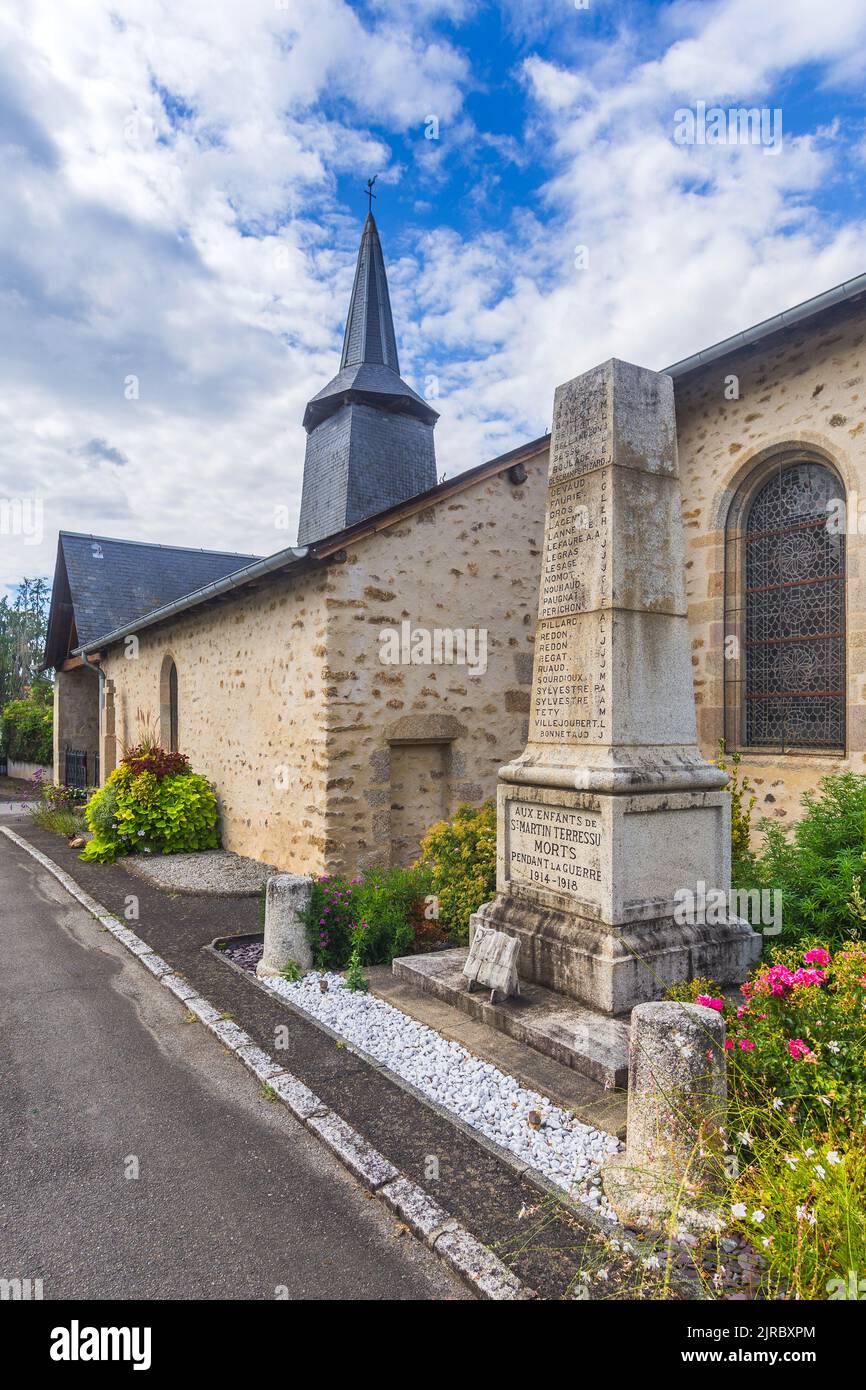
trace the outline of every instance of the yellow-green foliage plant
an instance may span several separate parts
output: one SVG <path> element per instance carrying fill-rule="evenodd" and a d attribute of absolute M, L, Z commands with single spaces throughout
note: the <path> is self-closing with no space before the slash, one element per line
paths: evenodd
<path fill-rule="evenodd" d="M 461 805 L 450 820 L 434 824 L 421 842 L 421 856 L 418 863 L 431 871 L 430 890 L 436 901 L 439 922 L 456 941 L 468 940 L 469 917 L 484 903 L 494 897 L 496 882 L 496 805 L 491 799 L 478 807 Z"/>
<path fill-rule="evenodd" d="M 167 854 L 217 848 L 219 844 L 217 803 L 213 788 L 205 778 L 192 772 L 186 756 L 149 748 L 131 750 L 103 787 L 91 798 L 85 809 L 85 817 L 93 836 L 80 857 L 87 861 L 113 862 L 118 856 L 134 852 Z"/>

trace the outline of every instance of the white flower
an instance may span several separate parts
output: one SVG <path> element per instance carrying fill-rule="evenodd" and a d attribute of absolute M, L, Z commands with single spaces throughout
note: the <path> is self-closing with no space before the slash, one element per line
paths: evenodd
<path fill-rule="evenodd" d="M 765 1214 L 760 1209 L 756 1209 L 752 1215 L 752 1219 L 753 1223 L 758 1224 L 762 1223 L 765 1218 Z"/>
<path fill-rule="evenodd" d="M 829 1164 L 834 1166 L 840 1164 L 842 1160 L 839 1155 L 838 1151 L 832 1150 L 827 1152 L 827 1161 Z"/>
<path fill-rule="evenodd" d="M 833 1052 L 834 1054 L 838 1054 L 840 1050 L 840 1043 L 833 1041 L 827 1044 L 829 1050 Z"/>
<path fill-rule="evenodd" d="M 783 1102 L 780 1098 L 776 1097 L 772 1103 L 774 1109 L 779 1110 L 783 1109 Z"/>
<path fill-rule="evenodd" d="M 643 1263 L 647 1269 L 656 1269 L 660 1268 L 660 1261 L 657 1255 L 652 1255 L 644 1259 Z"/>
<path fill-rule="evenodd" d="M 813 1148 L 809 1147 L 804 1150 L 804 1156 L 808 1158 L 812 1156 L 815 1152 Z"/>
<path fill-rule="evenodd" d="M 737 1134 L 737 1139 L 744 1145 L 751 1146 L 752 1142 L 751 1135 L 746 1131 L 742 1131 Z"/>
<path fill-rule="evenodd" d="M 820 1179 L 822 1179 L 826 1176 L 826 1172 L 822 1165 L 819 1164 L 815 1166 L 814 1172 L 816 1172 Z"/>
<path fill-rule="evenodd" d="M 748 1211 L 744 1203 L 737 1203 L 732 1206 L 731 1211 L 732 1216 L 736 1219 L 745 1219 Z"/>
<path fill-rule="evenodd" d="M 799 1222 L 807 1218 L 807 1208 L 803 1205 L 798 1205 L 796 1208 L 796 1217 Z"/>

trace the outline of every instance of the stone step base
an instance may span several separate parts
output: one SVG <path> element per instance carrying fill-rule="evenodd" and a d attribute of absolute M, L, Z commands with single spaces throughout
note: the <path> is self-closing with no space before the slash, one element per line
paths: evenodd
<path fill-rule="evenodd" d="M 395 959 L 392 967 L 394 975 L 460 1010 L 472 1018 L 507 1035 L 604 1086 L 625 1089 L 628 1081 L 629 1016 L 607 1017 L 565 996 L 533 983 L 521 981 L 521 995 L 491 1004 L 489 992 L 476 987 L 470 994 L 462 970 L 468 953 L 464 947 Z"/>

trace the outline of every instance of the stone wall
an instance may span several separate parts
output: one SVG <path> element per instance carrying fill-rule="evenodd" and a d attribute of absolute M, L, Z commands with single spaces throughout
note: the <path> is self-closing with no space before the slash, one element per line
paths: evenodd
<path fill-rule="evenodd" d="M 65 748 L 83 750 L 87 755 L 88 780 L 93 782 L 96 758 L 99 748 L 99 676 L 97 670 L 80 666 L 68 671 L 56 671 L 54 692 L 53 768 L 54 782 L 61 783 L 65 781 Z"/>
<path fill-rule="evenodd" d="M 525 461 L 526 481 L 514 483 L 503 470 L 363 538 L 350 548 L 345 560 L 309 572 L 290 571 L 139 634 L 137 655 L 118 643 L 104 657 L 105 676 L 114 682 L 119 744 L 135 742 L 138 710 L 159 716 L 161 671 L 168 656 L 178 665 L 179 745 L 218 789 L 225 846 L 295 872 L 349 870 L 377 862 L 406 862 L 414 855 L 418 837 L 432 821 L 464 801 L 479 802 L 495 792 L 497 768 L 522 749 L 526 736 L 546 488 L 547 450 Z M 401 635 L 407 621 L 413 630 L 474 630 L 486 634 L 486 667 L 473 676 L 463 664 L 387 664 L 381 660 L 383 630 Z"/>
<path fill-rule="evenodd" d="M 797 814 L 802 791 L 815 786 L 822 775 L 844 768 L 866 772 L 866 560 L 866 516 L 861 512 L 866 491 L 866 373 L 862 306 L 850 305 L 822 315 L 754 347 L 729 356 L 676 383 L 677 424 L 686 545 L 686 571 L 699 735 L 704 753 L 712 754 L 723 732 L 725 525 L 734 497 L 753 473 L 789 451 L 830 463 L 840 474 L 848 493 L 847 580 L 847 748 L 845 757 L 803 753 L 744 755 L 743 765 L 759 793 L 754 817 L 771 816 L 788 820 Z M 739 378 L 739 400 L 725 399 L 726 379 L 733 373 Z M 859 529 L 854 521 L 860 499 Z"/>

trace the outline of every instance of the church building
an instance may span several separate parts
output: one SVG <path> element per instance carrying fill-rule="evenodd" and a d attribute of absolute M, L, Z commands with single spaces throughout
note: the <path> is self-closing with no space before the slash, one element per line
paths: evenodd
<path fill-rule="evenodd" d="M 494 794 L 498 768 L 522 752 L 526 740 L 544 530 L 549 439 L 546 435 L 437 484 L 434 433 L 438 413 L 401 379 L 382 247 L 372 212 L 364 225 L 338 373 L 306 406 L 307 441 L 298 542 L 266 558 L 60 533 L 45 664 L 55 669 L 55 778 L 103 782 L 148 718 L 166 745 L 183 750 L 218 791 L 224 846 L 289 871 L 323 873 L 412 861 L 425 829 L 464 802 L 477 803 Z M 759 795 L 755 814 L 794 819 L 802 792 L 841 767 L 866 772 L 866 488 L 866 322 L 863 275 L 665 369 L 674 380 L 695 694 L 702 749 L 713 757 L 720 738 L 738 750 Z"/>

